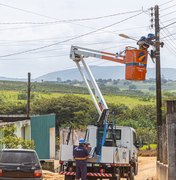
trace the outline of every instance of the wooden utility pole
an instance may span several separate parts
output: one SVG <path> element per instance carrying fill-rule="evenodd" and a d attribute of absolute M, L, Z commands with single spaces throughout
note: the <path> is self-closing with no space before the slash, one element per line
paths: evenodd
<path fill-rule="evenodd" d="M 162 160 L 160 159 L 161 157 L 161 139 L 160 140 L 161 136 L 162 128 L 161 129 L 162 123 L 162 104 L 161 87 L 161 75 L 160 58 L 160 33 L 159 16 L 159 7 L 157 4 L 155 7 L 155 35 L 156 39 L 155 44 L 156 52 L 155 50 L 156 66 L 156 101 L 157 125 L 157 142 L 158 146 L 157 151 L 157 160 Z"/>
<path fill-rule="evenodd" d="M 32 74 L 28 73 L 28 84 L 27 88 L 28 86 L 27 91 L 27 116 L 29 119 L 30 113 L 30 99 L 31 85 L 31 75 Z"/>

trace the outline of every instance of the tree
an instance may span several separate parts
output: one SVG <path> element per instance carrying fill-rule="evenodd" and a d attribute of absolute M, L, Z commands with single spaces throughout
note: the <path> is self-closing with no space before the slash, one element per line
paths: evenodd
<path fill-rule="evenodd" d="M 0 140 L 0 143 L 6 147 L 4 148 L 19 148 L 19 147 L 27 149 L 34 149 L 34 142 L 30 140 L 23 140 L 23 139 L 18 137 L 15 135 L 16 127 L 13 125 L 7 125 L 5 126 L 0 128 L 0 130 L 2 137 Z"/>
<path fill-rule="evenodd" d="M 136 85 L 132 84 L 130 85 L 129 86 L 129 90 L 136 90 L 137 89 Z"/>
<path fill-rule="evenodd" d="M 151 129 L 149 128 L 137 128 L 137 133 L 138 137 L 139 137 L 143 140 L 144 144 L 147 144 L 148 145 L 148 149 L 150 149 L 150 144 L 152 143 L 156 143 L 156 129 L 152 128 Z"/>
<path fill-rule="evenodd" d="M 151 86 L 147 89 L 149 89 L 149 91 L 154 91 L 156 89 L 155 86 Z"/>
<path fill-rule="evenodd" d="M 64 96 L 57 98 L 45 99 L 41 99 L 33 103 L 32 108 L 31 110 L 32 114 L 44 114 L 55 113 L 56 115 L 56 132 L 59 133 L 59 128 L 62 126 L 70 126 L 78 128 L 80 128 L 84 127 L 94 121 L 95 123 L 95 117 L 96 119 L 98 118 L 98 114 L 95 109 L 93 105 L 92 101 L 86 99 L 75 95 L 64 95 Z"/>

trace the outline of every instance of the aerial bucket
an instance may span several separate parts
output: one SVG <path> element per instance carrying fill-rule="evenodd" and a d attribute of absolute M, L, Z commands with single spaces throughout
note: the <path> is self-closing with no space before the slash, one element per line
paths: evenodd
<path fill-rule="evenodd" d="M 126 52 L 126 57 L 125 62 L 126 66 L 125 75 L 125 79 L 128 80 L 142 81 L 145 80 L 147 70 L 146 69 L 147 65 L 147 61 L 148 55 L 147 51 L 143 50 L 133 49 L 127 49 Z"/>

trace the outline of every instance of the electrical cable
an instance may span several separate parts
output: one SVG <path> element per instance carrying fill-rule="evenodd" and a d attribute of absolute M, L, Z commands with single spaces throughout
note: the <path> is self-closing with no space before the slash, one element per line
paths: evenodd
<path fill-rule="evenodd" d="M 176 18 L 173 18 L 168 20 L 162 21 L 163 23 L 171 21 L 176 20 Z"/>
<path fill-rule="evenodd" d="M 46 22 L 0 22 L 1 25 L 15 25 L 20 24 L 18 25 L 30 24 L 37 25 L 50 24 L 65 23 L 72 22 L 85 21 L 94 20 L 107 18 L 120 15 L 128 14 L 132 13 L 141 12 L 141 10 L 137 10 L 135 11 L 131 11 L 120 13 L 113 14 L 104 16 L 90 18 L 76 19 L 61 20 Z"/>
<path fill-rule="evenodd" d="M 161 16 L 159 17 L 164 17 L 174 13 L 176 13 L 176 11 L 173 11 L 169 13 Z"/>
<path fill-rule="evenodd" d="M 11 53 L 12 54 L 1 55 L 0 58 L 5 57 L 17 55 L 26 53 L 30 52 L 35 51 L 46 48 L 60 44 L 66 42 L 76 39 L 86 36 L 99 31 L 103 30 L 118 24 L 133 18 L 137 16 L 138 16 L 144 12 L 141 12 L 139 13 L 129 17 L 122 20 L 109 25 L 103 27 L 84 34 L 82 34 L 78 36 L 68 39 L 58 42 L 50 44 L 44 46 L 40 46 L 40 47 L 27 50 L 19 52 Z"/>
<path fill-rule="evenodd" d="M 6 4 L 0 3 L 0 6 L 8 7 L 9 8 L 14 9 L 25 12 L 26 13 L 27 13 L 39 16 L 51 19 L 55 19 L 52 17 L 41 14 L 31 11 L 19 8 L 12 6 Z M 56 20 L 57 20 L 57 19 L 56 18 Z"/>
<path fill-rule="evenodd" d="M 162 6 L 168 4 L 173 1 L 174 1 L 176 0 L 172 0 L 168 1 L 164 3 L 159 5 L 160 6 Z"/>
<path fill-rule="evenodd" d="M 173 22 L 167 25 L 160 28 L 161 31 L 163 29 L 176 23 L 176 21 L 174 22 Z"/>
<path fill-rule="evenodd" d="M 1 6 L 3 6 L 14 9 L 18 10 L 32 14 L 40 16 L 51 19 L 54 19 L 59 21 L 59 19 L 48 16 L 34 12 L 27 10 L 26 10 L 12 6 L 6 4 L 0 3 Z M 89 27 L 84 25 L 77 24 L 70 21 L 71 22 L 66 22 L 68 23 L 75 24 L 73 25 L 78 25 L 84 27 L 93 29 L 91 28 L 93 27 Z M 136 10 L 136 12 L 139 12 L 141 10 Z M 131 10 L 130 12 L 132 12 Z M 133 12 L 135 12 L 134 10 Z"/>
<path fill-rule="evenodd" d="M 175 46 L 171 43 L 168 42 L 170 41 L 164 43 L 169 46 L 171 48 L 172 52 L 174 52 L 175 55 L 176 53 Z M 167 34 L 164 29 L 163 33 L 167 35 Z M 161 33 L 162 35 L 162 32 Z"/>
<path fill-rule="evenodd" d="M 161 38 L 162 40 L 174 35 L 176 35 L 176 33 L 174 33 L 169 35 L 168 35 Z"/>
<path fill-rule="evenodd" d="M 162 12 L 171 8 L 175 7 L 176 5 L 176 4 L 173 5 L 168 7 L 160 10 L 160 12 Z"/>

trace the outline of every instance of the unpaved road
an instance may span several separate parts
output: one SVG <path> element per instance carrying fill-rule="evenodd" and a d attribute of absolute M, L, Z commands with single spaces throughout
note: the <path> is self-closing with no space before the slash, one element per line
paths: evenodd
<path fill-rule="evenodd" d="M 154 178 L 156 175 L 156 157 L 139 157 L 139 171 L 137 176 L 135 176 L 135 180 L 155 180 L 155 178 Z"/>
<path fill-rule="evenodd" d="M 155 180 L 155 178 L 154 178 L 156 174 L 156 157 L 139 157 L 139 172 L 137 176 L 135 176 L 135 180 Z M 64 176 L 60 175 L 57 174 L 59 173 L 52 173 L 48 171 L 44 171 L 44 180 L 64 180 Z"/>

